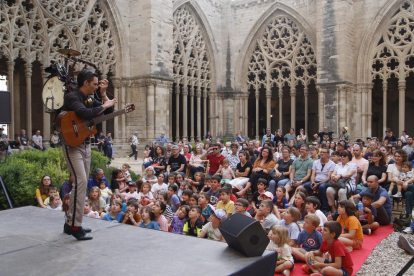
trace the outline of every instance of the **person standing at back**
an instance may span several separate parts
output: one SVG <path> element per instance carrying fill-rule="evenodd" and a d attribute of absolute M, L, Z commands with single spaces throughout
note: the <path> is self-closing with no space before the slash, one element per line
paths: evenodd
<path fill-rule="evenodd" d="M 266 134 L 263 136 L 262 141 L 262 147 L 263 147 L 265 142 L 268 141 L 274 141 L 274 136 L 275 135 L 271 134 L 271 129 L 269 128 L 266 129 Z"/>

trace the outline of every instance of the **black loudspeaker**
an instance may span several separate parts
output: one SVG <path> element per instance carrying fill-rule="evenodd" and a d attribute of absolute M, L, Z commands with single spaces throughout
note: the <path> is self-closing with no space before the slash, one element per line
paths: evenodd
<path fill-rule="evenodd" d="M 224 237 L 227 243 L 231 248 L 235 249 L 243 254 L 248 257 L 262 256 L 263 253 L 269 243 L 269 240 L 266 233 L 259 222 L 259 221 L 248 217 L 239 213 L 235 213 L 225 220 L 219 227 L 220 231 Z"/>
<path fill-rule="evenodd" d="M 272 276 L 275 274 L 275 270 L 277 261 L 278 253 L 274 251 L 273 252 L 266 255 L 245 267 L 229 275 L 230 276 L 249 276 L 253 275 L 268 276 Z"/>
<path fill-rule="evenodd" d="M 10 92 L 8 91 L 0 91 L 0 123 L 3 124 L 9 124 L 11 123 L 11 119 Z M 12 139 L 13 139 L 13 137 L 9 137 Z"/>

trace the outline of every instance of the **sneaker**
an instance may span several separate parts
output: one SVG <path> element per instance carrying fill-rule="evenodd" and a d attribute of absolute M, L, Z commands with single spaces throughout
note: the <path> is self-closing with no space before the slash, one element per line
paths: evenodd
<path fill-rule="evenodd" d="M 388 191 L 388 194 L 391 198 L 392 196 L 392 192 L 390 191 Z"/>
<path fill-rule="evenodd" d="M 408 234 L 413 234 L 413 230 L 409 227 L 405 228 L 402 232 Z"/>
<path fill-rule="evenodd" d="M 396 198 L 401 198 L 402 196 L 402 194 L 398 192 L 394 195 L 392 196 Z"/>
<path fill-rule="evenodd" d="M 304 264 L 302 267 L 302 271 L 305 273 L 310 274 L 314 272 L 309 268 L 309 266 L 307 264 Z"/>
<path fill-rule="evenodd" d="M 403 236 L 401 235 L 399 238 L 400 244 L 401 242 L 401 247 L 409 253 L 409 254 L 414 255 L 414 242 L 413 242 L 409 240 Z"/>
<path fill-rule="evenodd" d="M 290 274 L 290 270 L 287 270 L 287 269 L 283 271 L 282 274 L 282 275 L 289 276 Z"/>
<path fill-rule="evenodd" d="M 363 229 L 363 234 L 367 235 L 371 235 L 372 231 L 371 233 L 371 229 Z"/>
<path fill-rule="evenodd" d="M 346 247 L 350 253 L 351 252 L 353 251 L 353 247 L 351 246 L 346 246 Z"/>

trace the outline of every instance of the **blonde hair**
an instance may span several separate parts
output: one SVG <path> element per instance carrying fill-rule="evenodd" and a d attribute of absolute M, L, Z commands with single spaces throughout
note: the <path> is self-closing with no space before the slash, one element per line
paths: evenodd
<path fill-rule="evenodd" d="M 312 223 L 312 224 L 316 229 L 320 224 L 320 218 L 315 214 L 309 214 L 305 216 L 305 219 L 309 219 Z"/>
<path fill-rule="evenodd" d="M 276 244 L 279 248 L 287 244 L 289 245 L 290 241 L 289 232 L 287 228 L 281 225 L 274 225 L 271 229 L 271 231 L 275 234 L 277 233 L 279 237 L 279 238 Z"/>
<path fill-rule="evenodd" d="M 298 208 L 294 207 L 289 207 L 287 210 L 292 217 L 293 217 L 294 221 L 297 225 L 299 229 L 300 232 L 302 230 L 299 224 L 298 223 L 298 222 L 301 218 L 301 213 Z"/>
<path fill-rule="evenodd" d="M 90 193 L 91 194 L 94 190 L 98 191 L 98 198 L 96 200 L 92 198 L 89 195 L 89 199 L 92 205 L 94 211 L 99 211 L 100 207 L 100 202 L 101 192 L 99 187 L 97 186 L 95 186 L 91 188 Z"/>

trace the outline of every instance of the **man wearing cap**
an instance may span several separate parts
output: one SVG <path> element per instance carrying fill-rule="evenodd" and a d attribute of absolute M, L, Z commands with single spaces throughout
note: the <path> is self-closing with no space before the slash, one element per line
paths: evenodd
<path fill-rule="evenodd" d="M 156 141 L 160 144 L 158 145 L 164 146 L 164 143 L 169 143 L 168 139 L 165 136 L 165 132 L 161 132 L 161 136 L 158 137 Z"/>
<path fill-rule="evenodd" d="M 339 136 L 339 140 L 345 140 L 345 142 L 349 145 L 351 138 L 351 137 L 348 133 L 348 129 L 349 129 L 348 127 L 344 127 L 343 126 L 342 131 Z"/>
<path fill-rule="evenodd" d="M 135 160 L 136 161 L 137 161 L 137 157 L 138 153 L 137 149 L 139 142 L 137 137 L 139 133 L 138 131 L 135 131 L 133 136 L 131 138 L 131 147 L 133 152 L 129 155 L 127 157 L 129 158 L 133 156 L 134 156 Z"/>

